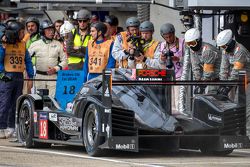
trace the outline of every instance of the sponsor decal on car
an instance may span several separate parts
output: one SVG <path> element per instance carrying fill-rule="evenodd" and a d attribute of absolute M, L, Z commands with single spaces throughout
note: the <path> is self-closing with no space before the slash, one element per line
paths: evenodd
<path fill-rule="evenodd" d="M 40 113 L 39 118 L 39 138 L 42 139 L 48 139 L 48 126 L 47 113 Z"/>
<path fill-rule="evenodd" d="M 115 149 L 124 150 L 131 150 L 135 149 L 135 144 L 116 144 L 115 147 Z"/>
<path fill-rule="evenodd" d="M 219 116 L 211 114 L 208 114 L 208 120 L 209 120 L 220 123 L 222 122 L 222 118 Z"/>
<path fill-rule="evenodd" d="M 138 81 L 165 81 L 170 79 L 171 77 L 170 73 L 168 74 L 167 70 L 161 70 L 145 69 L 137 69 L 136 72 L 136 77 Z"/>
<path fill-rule="evenodd" d="M 68 117 L 60 117 L 58 118 L 60 129 L 64 130 L 73 131 L 78 131 L 78 129 L 77 122 L 73 121 L 73 119 Z"/>
<path fill-rule="evenodd" d="M 52 121 L 57 121 L 57 113 L 49 113 L 49 120 Z"/>
<path fill-rule="evenodd" d="M 111 109 L 105 109 L 105 113 L 111 113 Z"/>
<path fill-rule="evenodd" d="M 143 70 L 137 70 L 137 76 L 141 76 L 146 77 L 144 76 L 155 77 L 166 77 L 167 75 L 167 74 L 166 70 L 150 70 L 147 69 Z"/>
<path fill-rule="evenodd" d="M 243 148 L 243 143 L 224 143 L 224 148 L 227 149 L 236 149 L 237 148 L 238 149 Z"/>
<path fill-rule="evenodd" d="M 37 112 L 34 112 L 33 115 L 34 119 L 34 123 L 37 123 Z"/>

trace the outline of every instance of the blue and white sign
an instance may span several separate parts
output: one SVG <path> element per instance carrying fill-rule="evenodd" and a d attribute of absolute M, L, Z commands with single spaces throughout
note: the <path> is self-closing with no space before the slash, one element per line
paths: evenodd
<path fill-rule="evenodd" d="M 61 70 L 58 72 L 56 88 L 56 93 L 55 97 L 61 108 L 68 112 L 72 112 L 73 100 L 75 96 L 80 90 L 83 84 L 83 71 L 71 70 Z"/>

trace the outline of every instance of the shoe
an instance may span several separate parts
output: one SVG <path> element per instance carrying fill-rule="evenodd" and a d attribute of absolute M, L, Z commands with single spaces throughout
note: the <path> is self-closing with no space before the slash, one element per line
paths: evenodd
<path fill-rule="evenodd" d="M 16 136 L 15 129 L 13 128 L 8 128 L 5 130 L 5 134 L 6 138 L 11 138 Z"/>
<path fill-rule="evenodd" d="M 0 139 L 6 139 L 6 137 L 4 129 L 0 129 Z"/>

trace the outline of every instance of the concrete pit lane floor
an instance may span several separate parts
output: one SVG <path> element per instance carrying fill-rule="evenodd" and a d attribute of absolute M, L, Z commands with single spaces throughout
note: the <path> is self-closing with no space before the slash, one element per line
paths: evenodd
<path fill-rule="evenodd" d="M 125 152 L 117 151 L 112 152 L 104 157 L 92 157 L 88 156 L 84 148 L 84 147 L 69 146 L 55 145 L 48 149 L 27 149 L 22 147 L 20 143 L 9 142 L 14 139 L 0 139 L 0 167 L 49 167 L 47 166 L 56 167 L 67 167 L 71 166 L 76 167 L 119 167 L 137 167 L 141 166 L 150 167 L 199 167 L 203 166 L 210 167 L 246 167 L 250 166 L 250 160 L 249 162 L 250 153 L 250 149 L 236 150 L 231 154 L 227 156 L 219 157 L 221 156 L 207 156 L 198 151 L 186 150 L 181 150 L 177 152 L 160 153 L 156 151 L 148 150 L 144 150 L 138 153 Z"/>

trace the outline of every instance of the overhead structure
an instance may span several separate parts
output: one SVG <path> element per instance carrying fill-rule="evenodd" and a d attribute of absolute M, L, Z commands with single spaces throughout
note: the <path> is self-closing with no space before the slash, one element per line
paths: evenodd
<path fill-rule="evenodd" d="M 80 3 L 97 4 L 114 3 L 124 3 L 129 4 L 127 3 L 140 4 L 149 4 L 154 2 L 154 0 L 12 0 L 12 1 L 24 3 Z"/>
<path fill-rule="evenodd" d="M 238 0 L 240 1 L 232 0 L 188 0 L 188 6 L 189 8 L 202 9 L 232 9 L 233 7 L 234 11 L 236 8 L 241 9 L 250 9 L 250 1 L 248 0 Z"/>
<path fill-rule="evenodd" d="M 33 8 L 41 10 L 74 10 L 76 11 L 81 9 L 82 8 L 86 8 L 93 11 L 96 11 L 101 9 L 103 11 L 136 11 L 137 9 L 136 5 L 151 4 L 153 4 L 155 0 L 11 0 L 11 2 L 15 2 L 18 4 L 18 8 L 24 8 L 26 7 Z"/>

